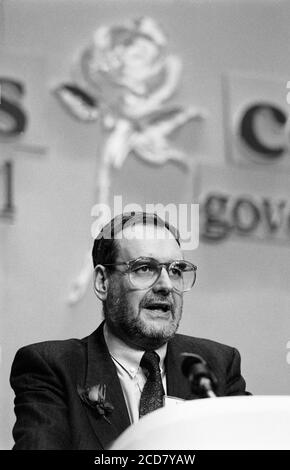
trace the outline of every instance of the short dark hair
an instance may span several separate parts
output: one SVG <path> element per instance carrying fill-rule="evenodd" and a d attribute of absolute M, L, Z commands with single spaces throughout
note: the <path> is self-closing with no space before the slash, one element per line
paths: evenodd
<path fill-rule="evenodd" d="M 95 269 L 98 264 L 104 265 L 107 264 L 114 264 L 116 260 L 118 252 L 118 247 L 117 240 L 114 238 L 116 234 L 122 231 L 125 227 L 141 223 L 145 225 L 149 223 L 157 226 L 164 227 L 170 231 L 174 236 L 175 239 L 180 247 L 180 237 L 178 229 L 174 227 L 155 213 L 137 212 L 129 212 L 120 214 L 115 217 L 103 227 L 94 242 L 92 253 L 93 263 Z"/>

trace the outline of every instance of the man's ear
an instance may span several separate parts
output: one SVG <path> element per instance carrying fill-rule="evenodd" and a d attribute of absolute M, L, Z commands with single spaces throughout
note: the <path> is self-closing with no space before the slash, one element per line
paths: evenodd
<path fill-rule="evenodd" d="M 99 264 L 100 265 L 97 265 L 94 271 L 94 289 L 95 293 L 99 299 L 103 301 L 106 300 L 108 291 L 108 286 L 109 282 L 107 273 L 105 267 Z"/>

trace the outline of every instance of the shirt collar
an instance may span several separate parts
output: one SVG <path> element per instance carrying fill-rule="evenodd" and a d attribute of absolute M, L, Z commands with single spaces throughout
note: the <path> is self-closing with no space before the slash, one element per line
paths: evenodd
<path fill-rule="evenodd" d="M 140 362 L 145 350 L 138 350 L 133 348 L 128 345 L 122 340 L 113 334 L 109 329 L 105 322 L 103 332 L 104 330 L 104 337 L 110 354 L 112 358 L 120 364 L 133 379 L 139 370 Z M 161 373 L 165 372 L 164 371 L 164 363 L 167 350 L 167 343 L 154 351 L 159 355 L 160 359 L 160 365 Z"/>

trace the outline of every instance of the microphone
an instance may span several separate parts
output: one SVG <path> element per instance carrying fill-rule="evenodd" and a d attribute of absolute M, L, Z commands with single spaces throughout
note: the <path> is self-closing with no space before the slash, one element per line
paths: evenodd
<path fill-rule="evenodd" d="M 202 398 L 209 397 L 207 398 L 212 398 L 217 396 L 214 390 L 216 389 L 217 385 L 217 380 L 216 378 L 209 368 L 205 360 L 200 356 L 196 354 L 188 353 L 183 353 L 180 355 L 184 358 L 181 369 L 184 376 L 187 377 L 191 385 L 191 389 L 193 393 L 198 395 Z"/>

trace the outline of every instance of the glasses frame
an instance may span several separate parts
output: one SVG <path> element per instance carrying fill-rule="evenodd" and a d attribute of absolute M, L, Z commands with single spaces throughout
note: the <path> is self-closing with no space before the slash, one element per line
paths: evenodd
<path fill-rule="evenodd" d="M 172 289 L 179 293 L 182 292 L 188 292 L 194 285 L 196 280 L 196 276 L 197 266 L 190 262 L 186 260 L 180 259 L 165 263 L 159 263 L 156 259 L 149 257 L 138 257 L 140 258 L 133 259 L 126 262 L 121 262 L 101 264 L 105 267 L 107 266 L 111 266 L 126 265 L 127 267 L 126 271 L 118 271 L 123 274 L 130 274 L 130 270 L 132 266 L 135 262 L 144 260 L 145 261 L 153 261 L 160 268 L 158 276 L 151 285 L 143 288 L 138 288 L 138 290 L 145 290 L 150 288 L 157 282 L 160 277 L 163 267 L 165 267 L 168 275 L 169 276 L 168 272 L 171 265 L 178 262 L 185 262 L 189 264 L 193 268 L 194 276 L 193 282 L 191 286 L 187 289 L 183 290 L 182 291 L 174 287 Z M 137 288 L 132 282 L 129 275 L 129 281 L 132 287 Z"/>

